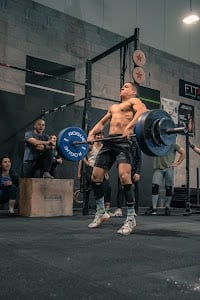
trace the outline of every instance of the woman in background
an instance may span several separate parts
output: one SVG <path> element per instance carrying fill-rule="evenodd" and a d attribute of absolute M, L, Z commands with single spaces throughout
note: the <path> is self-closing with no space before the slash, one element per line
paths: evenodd
<path fill-rule="evenodd" d="M 4 206 L 4 204 L 8 202 L 9 204 L 8 216 L 13 216 L 15 215 L 14 208 L 17 196 L 19 180 L 19 178 L 15 171 L 11 169 L 11 161 L 10 157 L 5 155 L 0 158 L 0 204 Z"/>
<path fill-rule="evenodd" d="M 63 162 L 63 160 L 59 154 L 56 147 L 57 140 L 57 136 L 55 134 L 51 134 L 53 135 L 50 135 L 51 144 L 50 146 L 52 150 L 53 156 L 53 158 L 51 166 L 50 171 L 49 173 L 55 178 L 57 178 L 57 175 L 56 170 L 57 166 L 62 164 Z"/>

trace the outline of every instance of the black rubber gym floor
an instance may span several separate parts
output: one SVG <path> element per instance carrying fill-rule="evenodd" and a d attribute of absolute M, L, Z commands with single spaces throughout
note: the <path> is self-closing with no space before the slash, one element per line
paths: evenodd
<path fill-rule="evenodd" d="M 183 300 L 200 299 L 200 214 L 193 214 L 189 216 L 183 216 L 181 209 L 174 209 L 171 216 L 145 216 L 141 212 L 137 218 L 137 226 L 134 233 L 126 237 L 119 235 L 117 231 L 125 219 L 114 217 L 97 229 L 90 229 L 86 227 L 94 216 L 83 216 L 79 210 L 74 211 L 74 217 L 31 218 L 17 217 L 9 218 L 3 215 L 0 218 L 1 229 L 0 258 L 0 299 L 24 300 L 33 299 L 40 300 L 50 299 L 69 300 L 128 299 L 139 300 L 146 299 Z"/>

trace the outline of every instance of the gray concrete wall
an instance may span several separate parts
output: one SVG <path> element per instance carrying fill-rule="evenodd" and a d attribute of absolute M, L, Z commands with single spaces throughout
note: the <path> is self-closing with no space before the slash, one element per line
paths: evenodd
<path fill-rule="evenodd" d="M 6 63 L 21 67 L 26 67 L 26 57 L 27 55 L 70 66 L 75 68 L 75 81 L 85 82 L 85 61 L 94 57 L 115 45 L 125 38 L 107 31 L 36 3 L 28 0 L 0 0 L 0 63 Z M 179 79 L 183 79 L 198 84 L 200 83 L 200 66 L 178 58 L 169 54 L 155 49 L 146 45 L 141 45 L 141 48 L 144 52 L 146 56 L 146 63 L 144 67 L 146 78 L 142 85 L 148 87 L 160 90 L 161 96 L 195 106 L 195 116 L 196 136 L 190 140 L 196 144 L 200 144 L 199 132 L 200 130 L 200 102 L 184 98 L 179 96 Z M 114 99 L 119 99 L 120 75 L 120 59 L 119 50 L 98 62 L 93 65 L 92 88 L 92 94 L 102 96 Z M 25 91 L 25 72 L 12 69 L 0 66 L 0 90 L 14 94 L 24 95 Z M 191 151 L 190 153 L 191 186 L 196 186 L 196 168 L 199 164 L 199 157 Z M 15 115 L 12 105 L 6 108 L 6 115 L 11 116 L 16 128 L 18 125 L 18 118 L 22 119 L 23 112 L 26 113 L 23 103 L 19 103 L 21 111 L 21 115 Z M 185 183 L 185 163 L 184 163 L 176 169 L 175 176 L 175 185 L 180 186 Z M 131 56 L 133 49 L 132 43 L 128 49 L 126 79 L 130 80 L 133 67 Z M 92 107 L 107 109 L 111 103 L 92 99 Z M 75 87 L 75 100 L 84 97 L 84 88 L 77 85 Z M 179 136 L 177 140 L 183 147 L 185 144 L 185 140 L 183 136 Z M 97 120 L 95 115 L 90 122 L 93 123 Z M 81 115 L 76 113 L 75 116 L 81 119 Z M 78 124 L 82 120 L 73 120 Z"/>

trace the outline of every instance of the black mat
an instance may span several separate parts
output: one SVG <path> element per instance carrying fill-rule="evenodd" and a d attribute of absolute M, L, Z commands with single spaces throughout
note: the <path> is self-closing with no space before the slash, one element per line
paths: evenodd
<path fill-rule="evenodd" d="M 150 216 L 138 215 L 137 220 L 137 226 L 134 234 L 126 237 L 121 236 L 116 233 L 125 219 L 114 217 L 97 229 L 88 229 L 87 226 L 94 216 L 82 216 L 81 211 L 75 211 L 73 217 L 33 218 L 27 218 L 19 217 L 9 218 L 4 215 L 0 219 L 1 228 L 0 259 L 1 276 L 0 285 L 0 300 L 51 299 L 89 299 L 93 300 L 104 299 L 153 299 L 179 300 L 200 299 L 200 215 L 183 216 L 179 210 L 174 210 L 172 216 L 168 217 L 162 215 L 156 216 Z"/>

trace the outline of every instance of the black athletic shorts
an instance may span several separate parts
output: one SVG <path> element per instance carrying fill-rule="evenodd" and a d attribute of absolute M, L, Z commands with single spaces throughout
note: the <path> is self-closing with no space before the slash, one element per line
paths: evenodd
<path fill-rule="evenodd" d="M 103 142 L 103 145 L 96 158 L 95 165 L 97 167 L 104 168 L 102 169 L 110 170 L 110 169 L 115 161 L 119 164 L 122 163 L 126 163 L 131 164 L 132 155 L 131 148 L 131 143 L 129 140 L 120 138 L 118 139 L 106 141 Z M 115 135 L 111 135 L 108 137 L 112 137 Z"/>

